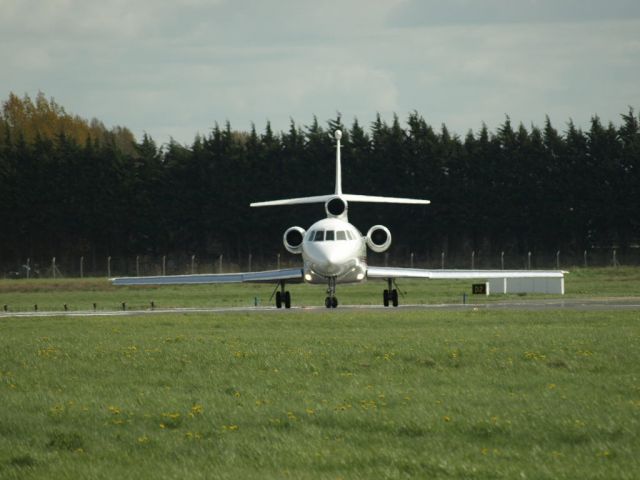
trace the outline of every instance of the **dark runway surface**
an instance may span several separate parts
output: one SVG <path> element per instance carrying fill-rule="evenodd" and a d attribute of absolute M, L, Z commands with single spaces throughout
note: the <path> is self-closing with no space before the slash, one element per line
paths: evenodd
<path fill-rule="evenodd" d="M 368 311 L 375 312 L 386 311 L 390 312 L 417 311 L 453 311 L 476 310 L 522 310 L 533 311 L 566 309 L 588 311 L 640 310 L 640 296 L 631 298 L 576 298 L 510 301 L 486 303 L 414 305 L 402 305 L 396 308 L 373 305 L 346 305 L 340 306 L 336 309 L 328 309 L 323 306 L 294 306 L 290 309 L 277 309 L 273 307 L 223 307 L 154 309 L 138 310 L 120 310 L 76 311 L 0 312 L 0 318 L 31 317 L 52 317 L 56 316 L 75 317 L 102 316 L 124 316 L 170 314 L 205 313 L 216 314 L 235 313 L 266 312 L 277 313 L 300 312 L 317 313 L 330 312 L 337 313 L 341 312 Z"/>

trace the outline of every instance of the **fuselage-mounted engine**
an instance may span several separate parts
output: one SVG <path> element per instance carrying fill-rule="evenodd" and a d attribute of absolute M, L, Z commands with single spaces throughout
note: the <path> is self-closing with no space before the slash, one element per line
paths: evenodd
<path fill-rule="evenodd" d="M 306 232 L 303 228 L 295 226 L 286 230 L 283 236 L 283 242 L 285 247 L 287 251 L 293 254 L 301 254 L 304 236 Z"/>
<path fill-rule="evenodd" d="M 391 234 L 388 228 L 382 225 L 375 225 L 368 230 L 366 237 L 366 242 L 368 247 L 373 251 L 377 253 L 383 252 L 387 250 L 391 244 Z"/>
<path fill-rule="evenodd" d="M 343 220 L 347 220 L 347 215 L 348 205 L 346 201 L 339 196 L 334 196 L 336 197 L 331 198 L 325 202 L 325 210 L 328 218 L 338 218 Z"/>

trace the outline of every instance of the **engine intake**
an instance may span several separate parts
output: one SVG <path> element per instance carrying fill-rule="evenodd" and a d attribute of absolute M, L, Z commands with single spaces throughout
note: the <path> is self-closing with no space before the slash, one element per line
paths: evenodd
<path fill-rule="evenodd" d="M 346 201 L 339 197 L 334 197 L 325 202 L 325 209 L 328 217 L 342 217 L 346 214 L 348 206 Z"/>
<path fill-rule="evenodd" d="M 371 227 L 367 233 L 366 242 L 369 248 L 373 251 L 377 253 L 383 252 L 387 250 L 391 244 L 391 234 L 388 228 L 382 225 L 378 225 Z"/>
<path fill-rule="evenodd" d="M 306 232 L 303 228 L 295 226 L 286 230 L 283 236 L 283 242 L 286 250 L 293 254 L 298 254 L 302 253 L 302 247 L 304 236 Z"/>

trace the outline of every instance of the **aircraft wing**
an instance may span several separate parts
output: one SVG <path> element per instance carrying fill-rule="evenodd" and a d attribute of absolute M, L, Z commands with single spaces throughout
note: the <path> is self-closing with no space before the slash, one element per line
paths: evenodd
<path fill-rule="evenodd" d="M 256 272 L 217 274 L 170 275 L 164 276 L 124 277 L 114 278 L 110 279 L 113 285 L 166 285 L 189 284 L 207 284 L 230 283 L 271 283 L 285 280 L 289 283 L 298 283 L 303 281 L 303 270 L 299 268 L 284 269 Z"/>
<path fill-rule="evenodd" d="M 559 278 L 563 277 L 566 271 L 553 270 L 549 271 L 537 270 L 477 270 L 433 269 L 434 270 L 406 268 L 369 266 L 367 270 L 367 277 L 371 279 L 378 278 L 388 279 L 389 278 L 413 278 L 436 279 L 478 279 L 501 278 Z"/>

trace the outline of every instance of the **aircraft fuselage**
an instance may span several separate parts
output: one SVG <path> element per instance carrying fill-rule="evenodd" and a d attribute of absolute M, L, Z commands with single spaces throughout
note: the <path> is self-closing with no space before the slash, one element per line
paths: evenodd
<path fill-rule="evenodd" d="M 367 270 L 366 253 L 366 240 L 355 226 L 346 221 L 336 218 L 325 218 L 313 224 L 305 233 L 302 244 L 302 252 L 304 275 L 304 280 L 308 283 L 317 283 L 326 284 L 328 278 L 334 278 L 337 283 L 346 283 L 359 282 L 365 279 Z"/>

